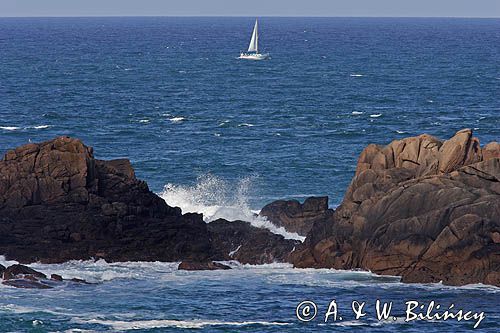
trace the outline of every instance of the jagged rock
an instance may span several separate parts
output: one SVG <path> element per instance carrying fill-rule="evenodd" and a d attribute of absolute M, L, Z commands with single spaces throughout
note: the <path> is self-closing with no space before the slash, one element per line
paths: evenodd
<path fill-rule="evenodd" d="M 50 281 L 46 275 L 27 266 L 19 264 L 15 264 L 6 268 L 1 265 L 4 269 L 2 276 L 2 284 L 14 287 L 21 288 L 44 289 L 48 289 L 53 288 L 56 284 L 53 283 L 63 282 L 65 280 L 59 275 L 55 274 L 51 274 Z M 68 281 L 80 283 L 89 284 L 89 283 L 81 279 L 74 278 Z"/>
<path fill-rule="evenodd" d="M 103 258 L 110 261 L 149 260 L 174 261 L 184 259 L 206 260 L 211 252 L 211 247 L 206 226 L 200 214 L 181 214 L 180 209 L 168 206 L 164 201 L 149 190 L 146 183 L 135 178 L 134 172 L 128 160 L 101 161 L 94 158 L 92 148 L 86 147 L 81 141 L 67 137 L 60 137 L 53 140 L 37 144 L 29 144 L 7 152 L 0 162 L 0 252 L 8 258 L 27 263 L 37 261 L 54 263 L 74 259 Z"/>
<path fill-rule="evenodd" d="M 500 145 L 492 142 L 481 149 L 478 138 L 472 137 L 472 130 L 461 130 L 452 138 L 443 142 L 431 136 L 426 135 L 394 141 L 386 147 L 370 145 L 361 153 L 355 175 L 341 205 L 336 210 L 331 218 L 315 224 L 303 244 L 292 255 L 293 264 L 298 267 L 324 267 L 342 269 L 363 268 L 380 274 L 401 275 L 404 282 L 440 282 L 456 285 L 471 283 L 486 283 L 500 285 L 500 245 L 499 241 L 500 225 Z"/>
<path fill-rule="evenodd" d="M 233 221 L 231 222 L 221 219 L 208 223 L 208 228 L 214 249 L 214 253 L 212 259 L 221 261 L 230 260 L 236 260 L 244 264 L 263 264 L 277 262 L 287 262 L 289 255 L 300 242 L 295 240 L 285 239 L 283 236 L 275 234 L 266 229 L 254 227 L 249 222 L 239 221 Z"/>
<path fill-rule="evenodd" d="M 197 270 L 227 270 L 232 268 L 228 266 L 223 264 L 211 261 L 201 262 L 184 261 L 179 264 L 178 269 L 179 270 L 186 270 L 190 271 Z"/>
<path fill-rule="evenodd" d="M 328 197 L 310 197 L 305 200 L 303 204 L 296 200 L 281 200 L 275 201 L 263 207 L 259 214 L 261 216 L 266 217 L 269 221 L 278 226 L 284 227 L 289 232 L 293 232 L 305 236 L 309 232 L 316 221 L 327 219 L 333 212 L 333 210 L 328 209 Z"/>
<path fill-rule="evenodd" d="M 46 279 L 46 275 L 31 268 L 24 265 L 16 264 L 14 264 L 14 265 L 7 267 L 3 273 L 3 279 L 5 280 L 21 278 L 25 277 L 29 277 Z"/>
<path fill-rule="evenodd" d="M 220 236 L 214 228 L 209 232 L 201 214 L 183 214 L 179 208 L 168 206 L 165 201 L 150 191 L 146 183 L 137 179 L 129 161 L 125 159 L 102 161 L 94 158 L 93 149 L 84 145 L 80 140 L 67 137 L 60 137 L 40 144 L 28 144 L 7 152 L 0 162 L 0 254 L 23 263 L 35 262 L 56 263 L 74 259 L 102 258 L 109 262 L 116 261 L 177 261 L 186 260 L 202 262 L 209 260 L 226 260 L 231 249 L 226 246 L 242 242 L 240 238 L 220 240 L 233 234 L 238 237 L 233 228 L 220 228 Z M 238 232 L 250 235 L 262 246 L 262 254 L 258 253 L 260 249 L 246 244 L 240 256 L 246 263 L 258 263 L 284 259 L 293 247 L 281 237 L 264 230 L 242 226 Z"/>

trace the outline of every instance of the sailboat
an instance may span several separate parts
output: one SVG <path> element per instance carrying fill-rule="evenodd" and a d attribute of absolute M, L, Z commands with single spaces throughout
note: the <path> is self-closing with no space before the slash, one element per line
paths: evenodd
<path fill-rule="evenodd" d="M 255 60 L 263 60 L 268 59 L 270 58 L 269 53 L 262 54 L 258 52 L 258 20 L 256 19 L 252 35 L 248 49 L 246 53 L 241 53 L 238 59 Z"/>

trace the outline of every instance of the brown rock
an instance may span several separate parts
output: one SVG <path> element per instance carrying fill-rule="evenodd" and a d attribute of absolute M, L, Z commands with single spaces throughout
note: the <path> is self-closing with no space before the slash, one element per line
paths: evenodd
<path fill-rule="evenodd" d="M 259 214 L 261 216 L 266 217 L 269 221 L 278 226 L 284 227 L 289 232 L 293 232 L 305 236 L 309 232 L 316 221 L 324 220 L 333 214 L 333 210 L 328 210 L 328 197 L 310 197 L 302 204 L 295 200 L 288 200 L 290 201 L 281 200 L 275 201 L 263 207 Z"/>
<path fill-rule="evenodd" d="M 60 137 L 40 144 L 30 144 L 8 151 L 0 162 L 0 253 L 21 262 L 61 262 L 73 259 L 103 258 L 109 261 L 152 260 L 174 261 L 184 259 L 206 260 L 210 255 L 211 246 L 206 225 L 200 214 L 181 214 L 180 209 L 168 206 L 164 201 L 149 190 L 147 184 L 135 178 L 134 172 L 128 160 L 101 161 L 94 158 L 92 148 L 87 147 L 79 140 L 67 137 Z"/>
<path fill-rule="evenodd" d="M 342 203 L 330 219 L 316 223 L 303 244 L 291 256 L 296 267 L 323 267 L 343 269 L 367 269 L 380 274 L 401 275 L 404 282 L 440 282 L 457 285 L 472 283 L 486 283 L 499 285 L 500 259 L 500 164 L 498 144 L 491 143 L 482 148 L 470 130 L 462 130 L 449 140 L 443 142 L 427 135 L 395 141 L 385 147 L 370 145 L 362 152 L 355 175 Z"/>
<path fill-rule="evenodd" d="M 46 279 L 46 275 L 31 268 L 24 265 L 17 264 L 7 267 L 3 274 L 3 279 L 6 280 L 13 279 L 22 278 L 26 276 L 32 276 L 36 278 L 39 278 Z"/>
<path fill-rule="evenodd" d="M 62 276 L 61 276 L 57 274 L 51 274 L 51 280 L 62 282 L 63 280 Z"/>
<path fill-rule="evenodd" d="M 227 270 L 232 268 L 228 266 L 223 264 L 211 261 L 203 262 L 198 262 L 184 261 L 179 264 L 178 269 L 179 270 L 186 270 L 190 271 L 197 270 Z"/>

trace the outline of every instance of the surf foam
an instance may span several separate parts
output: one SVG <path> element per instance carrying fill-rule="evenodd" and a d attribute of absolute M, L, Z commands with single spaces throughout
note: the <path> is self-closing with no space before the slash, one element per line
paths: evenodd
<path fill-rule="evenodd" d="M 252 181 L 255 177 L 247 177 L 239 180 L 236 184 L 232 184 L 220 178 L 210 174 L 199 176 L 195 185 L 191 186 L 183 186 L 172 184 L 167 184 L 164 188 L 163 192 L 159 194 L 170 206 L 176 206 L 181 208 L 184 213 L 202 213 L 206 223 L 222 218 L 229 221 L 240 220 L 250 222 L 253 226 L 267 229 L 274 233 L 279 234 L 288 239 L 294 239 L 302 241 L 306 238 L 294 233 L 288 232 L 282 227 L 278 227 L 263 217 L 256 215 L 250 207 L 248 200 Z"/>

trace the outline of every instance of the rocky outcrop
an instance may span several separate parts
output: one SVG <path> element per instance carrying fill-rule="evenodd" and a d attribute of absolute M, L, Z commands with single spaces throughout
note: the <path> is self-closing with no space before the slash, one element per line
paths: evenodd
<path fill-rule="evenodd" d="M 254 227 L 249 222 L 239 221 L 228 222 L 224 220 L 220 219 L 207 224 L 214 250 L 214 255 L 213 260 L 236 260 L 244 264 L 263 264 L 277 262 L 285 262 L 289 260 L 289 255 L 300 242 L 295 240 L 285 239 L 283 236 L 275 234 L 266 229 Z"/>
<path fill-rule="evenodd" d="M 300 235 L 305 236 L 311 229 L 314 223 L 318 221 L 323 221 L 333 214 L 333 210 L 328 209 L 328 197 L 310 197 L 305 200 L 303 204 L 296 200 L 281 200 L 275 201 L 263 207 L 259 214 L 260 216 L 264 217 L 277 226 L 284 227 L 287 231 L 296 233 Z"/>
<path fill-rule="evenodd" d="M 41 144 L 29 144 L 7 152 L 0 162 L 0 252 L 8 258 L 24 262 L 61 262 L 72 259 L 102 258 L 108 261 L 151 260 L 173 261 L 185 259 L 206 260 L 211 250 L 207 228 L 200 214 L 181 214 L 180 209 L 171 207 L 149 190 L 146 183 L 135 178 L 134 172 L 128 160 L 101 161 L 94 158 L 92 148 L 87 147 L 79 140 L 66 137 L 61 137 Z"/>
<path fill-rule="evenodd" d="M 129 161 L 124 159 L 105 161 L 94 159 L 92 148 L 86 146 L 79 140 L 67 137 L 61 137 L 38 144 L 29 144 L 7 152 L 0 162 L 0 254 L 23 263 L 36 262 L 56 263 L 74 259 L 102 258 L 109 262 L 116 261 L 171 261 L 208 262 L 214 260 L 242 259 L 246 263 L 255 264 L 285 259 L 296 244 L 266 230 L 253 227 L 249 223 L 222 221 L 207 226 L 200 214 L 182 214 L 179 208 L 168 206 L 165 201 L 150 191 L 146 183 L 137 179 Z M 240 253 L 233 257 L 228 255 L 234 244 L 242 245 Z"/>
<path fill-rule="evenodd" d="M 18 288 L 41 289 L 49 289 L 59 285 L 60 282 L 67 281 L 78 283 L 89 284 L 85 280 L 79 279 L 64 280 L 62 277 L 56 274 L 52 274 L 50 280 L 49 280 L 45 274 L 37 271 L 27 266 L 15 264 L 6 268 L 1 265 L 3 271 L 0 277 L 3 281 L 2 284 Z"/>
<path fill-rule="evenodd" d="M 404 282 L 440 282 L 456 285 L 472 283 L 485 283 L 500 286 L 500 144 L 493 142 L 481 148 L 478 139 L 473 137 L 471 130 L 462 130 L 446 142 L 427 135 L 394 141 L 385 147 L 370 145 L 361 153 L 355 175 L 342 203 L 331 217 L 314 225 L 303 244 L 292 255 L 293 264 L 298 267 L 324 267 L 342 269 L 362 268 L 381 274 L 400 275 Z"/>
<path fill-rule="evenodd" d="M 179 264 L 178 269 L 179 270 L 186 270 L 190 271 L 197 270 L 226 270 L 231 269 L 231 267 L 223 264 L 211 261 L 200 262 L 184 261 Z"/>

